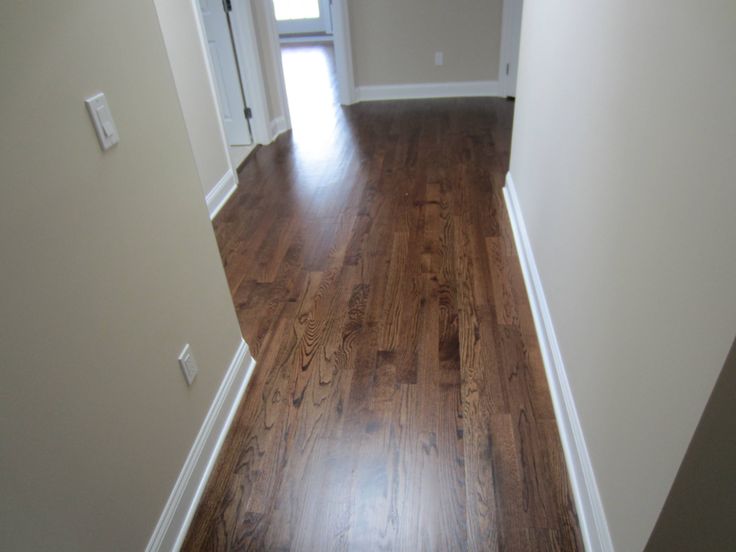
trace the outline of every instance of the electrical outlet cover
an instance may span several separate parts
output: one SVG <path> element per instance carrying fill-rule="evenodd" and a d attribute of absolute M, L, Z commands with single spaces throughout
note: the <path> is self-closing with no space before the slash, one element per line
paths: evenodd
<path fill-rule="evenodd" d="M 107 150 L 119 142 L 119 135 L 115 124 L 106 98 L 104 93 L 98 93 L 85 99 L 86 106 L 97 135 L 100 145 L 103 151 Z"/>
<path fill-rule="evenodd" d="M 190 345 L 186 344 L 179 356 L 178 360 L 183 373 L 188 385 L 191 386 L 198 372 L 198 367 L 191 351 Z"/>

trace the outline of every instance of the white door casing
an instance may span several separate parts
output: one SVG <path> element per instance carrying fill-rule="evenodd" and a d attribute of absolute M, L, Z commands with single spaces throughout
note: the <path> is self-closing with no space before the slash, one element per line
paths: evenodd
<path fill-rule="evenodd" d="M 245 110 L 238 71 L 237 63 L 233 49 L 229 26 L 222 2 L 218 0 L 198 0 L 203 25 L 207 44 L 207 49 L 212 69 L 216 93 L 228 145 L 250 145 L 252 141 L 245 114 Z"/>
<path fill-rule="evenodd" d="M 336 73 L 338 84 L 339 101 L 341 105 L 349 105 L 355 102 L 355 87 L 351 36 L 350 31 L 350 19 L 348 9 L 348 0 L 331 0 L 330 4 L 333 26 L 334 46 L 336 66 Z"/>
<path fill-rule="evenodd" d="M 499 80 L 501 84 L 501 90 L 503 95 L 511 97 L 515 97 L 516 91 L 516 84 L 518 73 L 519 51 L 521 31 L 521 25 L 523 5 L 523 0 L 503 0 L 502 29 L 502 37 L 501 56 L 499 70 Z"/>

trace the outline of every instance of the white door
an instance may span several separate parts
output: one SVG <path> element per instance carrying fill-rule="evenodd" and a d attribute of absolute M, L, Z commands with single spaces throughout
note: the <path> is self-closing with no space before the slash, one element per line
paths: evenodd
<path fill-rule="evenodd" d="M 202 16 L 218 101 L 227 140 L 230 146 L 247 145 L 252 143 L 249 126 L 245 115 L 245 108 L 242 90 L 227 17 L 222 0 L 199 0 L 200 9 Z"/>
<path fill-rule="evenodd" d="M 332 27 L 330 4 L 330 0 L 273 0 L 279 35 L 298 34 L 332 34 Z"/>
<path fill-rule="evenodd" d="M 518 69 L 521 23 L 522 18 L 523 0 L 504 0 L 503 7 L 503 52 L 504 52 L 501 69 L 505 95 L 511 97 L 515 97 L 516 93 L 516 85 L 518 73 Z"/>

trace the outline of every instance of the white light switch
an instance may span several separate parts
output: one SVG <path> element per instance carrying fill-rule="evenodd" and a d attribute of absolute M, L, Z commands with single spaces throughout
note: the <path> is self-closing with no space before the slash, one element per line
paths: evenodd
<path fill-rule="evenodd" d="M 442 51 L 439 51 L 435 52 L 435 65 L 438 66 L 443 66 L 444 64 L 444 55 Z"/>
<path fill-rule="evenodd" d="M 101 147 L 103 151 L 108 149 L 119 142 L 118 132 L 111 114 L 105 95 L 101 92 L 85 99 L 85 103 L 96 132 Z"/>

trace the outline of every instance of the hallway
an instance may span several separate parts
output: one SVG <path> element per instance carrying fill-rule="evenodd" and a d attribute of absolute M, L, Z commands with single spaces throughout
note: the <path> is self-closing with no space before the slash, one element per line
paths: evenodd
<path fill-rule="evenodd" d="M 294 130 L 253 154 L 241 173 L 239 189 L 214 222 L 216 235 L 242 330 L 258 364 L 189 531 L 184 550 L 408 550 L 582 550 L 576 515 L 535 332 L 501 192 L 508 163 L 513 104 L 501 99 L 459 99 L 364 103 L 345 108 L 304 98 L 293 100 L 293 72 L 316 69 L 304 60 L 327 60 L 305 49 L 284 54 Z M 313 90 L 335 91 L 322 80 Z"/>

